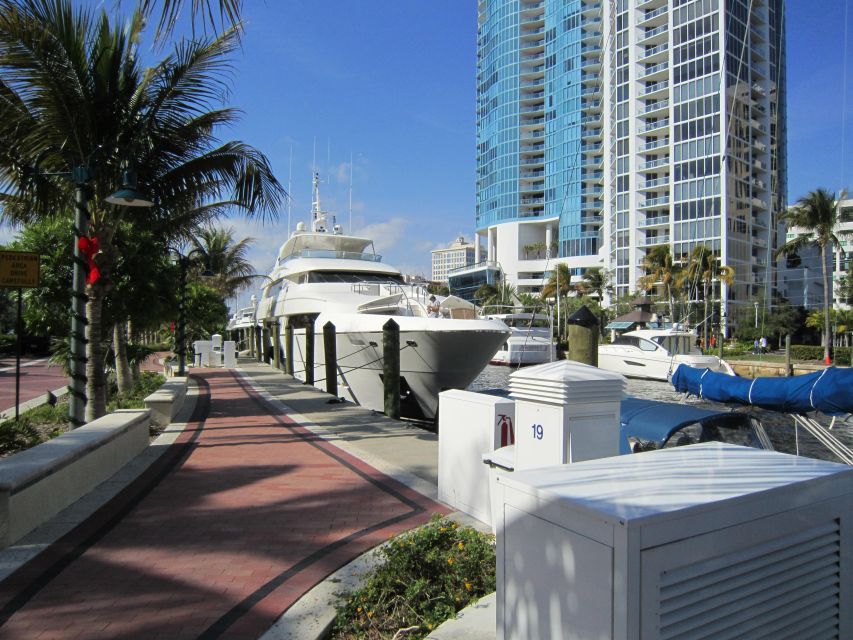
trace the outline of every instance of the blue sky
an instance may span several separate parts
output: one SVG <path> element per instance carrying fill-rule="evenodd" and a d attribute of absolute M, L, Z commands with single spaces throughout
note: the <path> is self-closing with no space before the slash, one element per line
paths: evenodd
<path fill-rule="evenodd" d="M 283 185 L 290 183 L 292 224 L 309 217 L 312 166 L 316 166 L 324 180 L 321 192 L 323 207 L 337 214 L 338 222 L 349 228 L 350 156 L 352 160 L 352 231 L 372 236 L 385 259 L 405 272 L 430 274 L 430 249 L 445 245 L 461 234 L 471 238 L 474 223 L 476 0 L 245 0 L 245 43 L 234 59 L 233 92 L 226 103 L 243 109 L 243 120 L 222 137 L 245 140 L 266 153 Z M 788 0 L 787 5 L 788 63 L 789 202 L 820 185 L 836 190 L 853 181 L 853 42 L 847 48 L 846 125 L 843 125 L 845 2 L 849 40 L 853 39 L 853 0 Z M 251 257 L 259 273 L 268 273 L 278 248 L 287 236 L 287 210 L 281 210 L 279 223 L 260 226 L 238 218 L 223 223 L 234 226 L 238 235 L 256 238 Z"/>

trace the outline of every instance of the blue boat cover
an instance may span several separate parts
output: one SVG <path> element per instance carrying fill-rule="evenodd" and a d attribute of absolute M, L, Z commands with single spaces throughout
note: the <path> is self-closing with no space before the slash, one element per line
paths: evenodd
<path fill-rule="evenodd" d="M 783 378 L 757 378 L 753 380 L 692 367 L 681 364 L 670 379 L 677 391 L 684 392 L 716 402 L 745 404 L 787 413 L 807 413 L 817 410 L 829 415 L 853 412 L 853 369 L 830 367 L 818 372 Z"/>

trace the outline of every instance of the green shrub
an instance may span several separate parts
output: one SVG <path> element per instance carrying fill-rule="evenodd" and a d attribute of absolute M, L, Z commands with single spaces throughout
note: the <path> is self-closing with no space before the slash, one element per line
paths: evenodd
<path fill-rule="evenodd" d="M 59 435 L 66 430 L 67 417 L 68 411 L 67 402 L 60 401 L 54 406 L 45 404 L 20 414 L 18 423 L 13 418 L 0 423 L 0 455 L 10 454 L 30 448 Z"/>
<path fill-rule="evenodd" d="M 380 551 L 383 561 L 366 580 L 362 587 L 340 602 L 331 637 L 340 640 L 391 638 L 399 629 L 415 627 L 405 638 L 423 638 L 438 625 L 472 602 L 495 590 L 495 561 L 494 538 L 468 527 L 461 527 L 444 517 L 436 516 L 426 525 L 390 540 Z"/>
<path fill-rule="evenodd" d="M 128 393 L 124 394 L 115 393 L 108 402 L 107 411 L 111 412 L 117 409 L 135 409 L 144 408 L 144 399 L 158 389 L 165 381 L 164 376 L 154 372 L 144 371 L 140 373 L 140 379 L 136 382 Z"/>
<path fill-rule="evenodd" d="M 796 362 L 814 360 L 819 361 L 823 361 L 823 347 L 819 345 L 791 345 L 791 359 Z M 844 366 L 850 366 L 851 362 L 851 347 L 840 347 L 832 349 L 834 364 Z"/>
<path fill-rule="evenodd" d="M 8 354 L 15 353 L 17 341 L 16 335 L 12 334 L 0 334 L 0 354 Z"/>

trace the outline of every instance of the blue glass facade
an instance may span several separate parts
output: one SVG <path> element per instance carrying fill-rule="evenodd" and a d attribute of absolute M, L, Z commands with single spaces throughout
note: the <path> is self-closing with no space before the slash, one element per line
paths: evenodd
<path fill-rule="evenodd" d="M 559 255 L 563 257 L 596 255 L 600 245 L 601 223 L 601 183 L 603 166 L 601 108 L 601 5 L 579 0 L 488 0 L 481 3 L 478 39 L 477 115 L 477 231 L 501 223 L 536 218 L 558 219 Z"/>

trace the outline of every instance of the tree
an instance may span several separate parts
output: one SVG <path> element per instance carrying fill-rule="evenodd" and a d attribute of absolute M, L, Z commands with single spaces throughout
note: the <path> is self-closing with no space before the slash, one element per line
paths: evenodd
<path fill-rule="evenodd" d="M 71 206 L 71 181 L 44 173 L 67 173 L 80 166 L 98 170 L 84 185 L 89 194 L 90 234 L 100 245 L 93 259 L 101 278 L 87 283 L 87 421 L 101 416 L 106 409 L 103 301 L 114 285 L 113 270 L 119 258 L 113 241 L 119 222 L 125 221 L 166 238 L 184 233 L 234 208 L 250 216 L 273 217 L 285 194 L 263 154 L 240 141 L 218 142 L 217 129 L 236 120 L 236 111 L 211 106 L 226 93 L 227 58 L 237 45 L 236 31 L 232 29 L 215 38 L 185 41 L 152 69 L 141 69 L 137 49 L 144 23 L 143 14 L 136 10 L 124 28 L 114 28 L 106 13 L 74 9 L 68 0 L 0 0 L 0 91 L 5 96 L 0 106 L 0 189 L 3 193 L 3 219 L 14 224 L 30 224 Z M 143 211 L 107 204 L 104 199 L 121 184 L 128 169 L 138 169 L 139 184 L 144 185 L 157 206 Z M 26 171 L 38 162 L 40 173 Z"/>
<path fill-rule="evenodd" d="M 674 262 L 669 244 L 660 244 L 655 246 L 646 253 L 643 262 L 642 267 L 646 275 L 642 276 L 638 282 L 638 286 L 650 293 L 656 286 L 663 286 L 664 293 L 669 309 L 671 322 L 676 322 L 673 288 L 679 277 L 681 270 Z"/>
<path fill-rule="evenodd" d="M 603 300 L 605 292 L 611 290 L 610 279 L 610 274 L 601 267 L 587 268 L 581 279 L 575 286 L 575 290 L 582 296 L 590 296 L 595 295 L 599 301 Z"/>
<path fill-rule="evenodd" d="M 559 296 L 563 297 L 569 294 L 573 289 L 571 283 L 571 274 L 567 263 L 557 263 L 556 267 L 552 270 L 549 279 L 542 289 L 540 296 L 543 300 L 557 295 L 557 284 L 559 281 Z"/>
<path fill-rule="evenodd" d="M 202 27 L 208 26 L 215 32 L 227 26 L 239 26 L 242 9 L 242 0 L 191 0 L 192 29 L 194 33 L 198 20 Z M 157 39 L 170 35 L 185 5 L 188 0 L 142 0 L 141 7 L 143 14 L 147 17 L 155 12 L 156 8 L 160 4 L 160 14 L 158 20 L 156 35 Z"/>
<path fill-rule="evenodd" d="M 823 188 L 819 188 L 800 198 L 795 206 L 788 210 L 782 217 L 789 227 L 799 229 L 799 234 L 777 250 L 776 257 L 793 254 L 806 245 L 817 245 L 820 249 L 824 296 L 823 305 L 823 333 L 824 361 L 830 363 L 830 309 L 833 292 L 830 287 L 829 276 L 827 267 L 828 251 L 833 251 L 841 245 L 838 235 L 838 226 L 840 222 L 838 204 L 835 193 Z"/>
<path fill-rule="evenodd" d="M 206 285 L 216 290 L 226 298 L 234 298 L 240 291 L 252 286 L 258 277 L 247 257 L 252 238 L 247 237 L 235 242 L 233 228 L 220 229 L 207 227 L 200 230 L 192 239 L 192 243 L 198 251 L 190 268 L 190 274 L 198 277 L 206 270 L 210 270 L 213 275 L 204 281 Z"/>
<path fill-rule="evenodd" d="M 698 245 L 692 251 L 687 265 L 675 286 L 686 286 L 688 291 L 696 292 L 700 283 L 702 288 L 702 298 L 704 302 L 704 314 L 703 323 L 704 345 L 708 345 L 710 331 L 709 322 L 710 290 L 715 279 L 730 286 L 734 284 L 734 269 L 729 266 L 718 264 L 718 259 L 712 250 L 704 245 Z"/>

